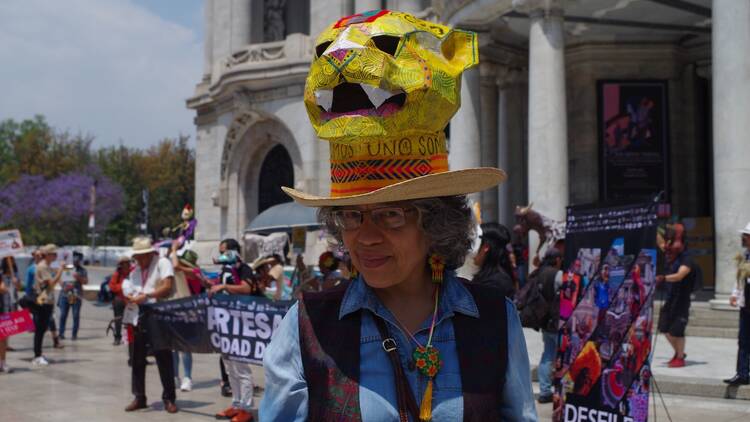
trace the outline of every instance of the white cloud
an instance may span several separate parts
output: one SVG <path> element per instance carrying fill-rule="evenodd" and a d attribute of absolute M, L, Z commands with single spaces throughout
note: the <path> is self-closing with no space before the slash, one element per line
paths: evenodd
<path fill-rule="evenodd" d="M 151 145 L 165 137 L 174 137 L 181 133 L 193 136 L 195 131 L 192 121 L 194 112 L 185 108 L 185 99 L 191 95 L 202 74 L 202 42 L 191 29 L 165 20 L 128 0 L 77 0 L 55 1 L 31 0 L 3 0 L 0 4 L 0 119 L 13 118 L 17 120 L 43 113 L 53 127 L 94 134 L 96 146 L 117 144 L 121 138 L 127 145 L 142 147 Z"/>

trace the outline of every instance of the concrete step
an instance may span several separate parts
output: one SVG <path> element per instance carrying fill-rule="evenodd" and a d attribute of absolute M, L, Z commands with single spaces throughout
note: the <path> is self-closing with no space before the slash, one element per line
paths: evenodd
<path fill-rule="evenodd" d="M 739 320 L 729 320 L 721 318 L 694 317 L 691 315 L 689 319 L 689 325 L 702 326 L 706 327 L 729 328 L 738 329 L 739 325 Z"/>
<path fill-rule="evenodd" d="M 696 303 L 692 303 L 690 309 L 690 316 L 698 318 L 713 318 L 731 320 L 738 320 L 738 309 L 726 310 L 712 309 L 709 304 L 701 302 Z M 658 302 L 654 302 L 654 310 L 658 313 L 662 307 L 662 303 Z"/>
<path fill-rule="evenodd" d="M 660 376 L 653 375 L 651 388 L 655 389 L 662 394 L 684 395 L 700 397 L 750 400 L 750 386 L 742 386 L 732 387 L 720 381 L 701 378 L 681 377 L 658 375 Z M 537 366 L 532 366 L 532 382 L 538 382 L 537 370 Z"/>
<path fill-rule="evenodd" d="M 686 329 L 686 337 L 705 337 L 716 338 L 737 339 L 738 333 L 738 328 L 712 327 L 693 325 L 692 321 L 690 321 Z"/>
<path fill-rule="evenodd" d="M 689 323 L 686 332 L 687 336 L 695 336 L 717 338 L 737 338 L 739 323 L 739 318 L 736 310 L 722 310 L 712 309 L 709 303 L 705 302 L 693 302 L 691 305 Z M 654 310 L 656 317 L 655 325 L 657 324 L 659 312 L 663 303 L 662 301 L 654 301 Z"/>
<path fill-rule="evenodd" d="M 735 387 L 729 386 L 720 381 L 714 381 L 703 379 L 693 378 L 677 377 L 659 376 L 656 380 L 656 385 L 652 384 L 652 388 L 658 386 L 658 391 L 664 394 L 686 395 L 691 396 L 733 399 L 750 400 L 750 386 L 743 386 Z"/>

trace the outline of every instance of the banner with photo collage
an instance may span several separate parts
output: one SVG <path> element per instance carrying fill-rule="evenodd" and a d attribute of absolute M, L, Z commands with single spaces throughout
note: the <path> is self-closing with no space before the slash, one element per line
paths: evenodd
<path fill-rule="evenodd" d="M 554 366 L 555 404 L 553 420 L 567 422 L 577 421 L 644 422 L 648 417 L 649 391 L 651 375 L 649 357 L 651 349 L 653 318 L 653 300 L 657 263 L 656 240 L 657 217 L 655 203 L 604 208 L 589 206 L 568 207 L 567 214 L 563 282 L 560 289 L 560 317 L 558 351 Z"/>

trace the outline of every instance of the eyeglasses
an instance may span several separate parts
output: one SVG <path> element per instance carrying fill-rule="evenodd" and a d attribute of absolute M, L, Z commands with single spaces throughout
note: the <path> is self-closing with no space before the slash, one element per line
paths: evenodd
<path fill-rule="evenodd" d="M 336 226 L 342 230 L 353 230 L 357 229 L 361 226 L 365 214 L 369 214 L 372 222 L 378 227 L 382 229 L 396 229 L 402 227 L 406 224 L 406 213 L 412 212 L 416 212 L 417 208 L 388 207 L 384 207 L 365 211 L 350 209 L 333 210 L 333 219 Z"/>

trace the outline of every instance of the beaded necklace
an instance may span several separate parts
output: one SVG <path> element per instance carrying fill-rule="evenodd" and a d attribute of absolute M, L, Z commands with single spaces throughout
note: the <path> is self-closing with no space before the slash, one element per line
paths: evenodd
<path fill-rule="evenodd" d="M 438 349 L 432 345 L 432 341 L 437 318 L 439 294 L 439 285 L 435 287 L 434 300 L 434 309 L 427 343 L 423 346 L 398 318 L 393 314 L 395 320 L 400 331 L 405 334 L 417 345 L 412 354 L 415 365 L 421 374 L 428 378 L 427 386 L 424 393 L 421 403 L 419 416 L 422 421 L 429 421 L 431 418 L 433 387 L 433 380 L 442 365 Z"/>

